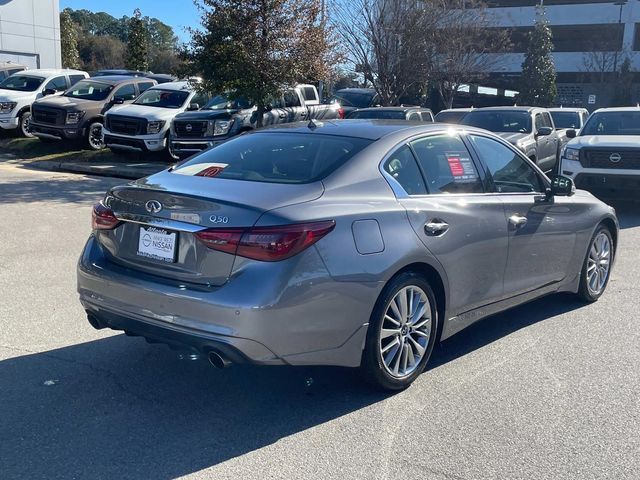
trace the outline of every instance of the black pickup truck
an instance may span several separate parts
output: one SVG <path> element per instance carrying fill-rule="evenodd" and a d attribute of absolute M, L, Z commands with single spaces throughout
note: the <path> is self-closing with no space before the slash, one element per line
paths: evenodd
<path fill-rule="evenodd" d="M 477 127 L 494 132 L 512 144 L 532 160 L 545 172 L 551 171 L 557 168 L 560 152 L 568 140 L 564 131 L 557 131 L 550 113 L 546 108 L 532 107 L 515 107 L 490 107 L 474 109 L 463 117 L 461 124 Z"/>
<path fill-rule="evenodd" d="M 225 95 L 217 95 L 198 111 L 185 112 L 176 116 L 171 123 L 170 140 L 170 151 L 172 156 L 176 158 L 183 158 L 224 142 L 239 134 L 256 128 L 257 124 L 256 108 L 245 101 L 240 100 L 230 101 Z M 343 118 L 344 113 L 339 104 L 319 105 L 312 101 L 307 102 L 300 88 L 296 87 L 283 91 L 282 96 L 274 100 L 263 116 L 263 126 L 311 120 L 311 119 L 324 120 Z"/>

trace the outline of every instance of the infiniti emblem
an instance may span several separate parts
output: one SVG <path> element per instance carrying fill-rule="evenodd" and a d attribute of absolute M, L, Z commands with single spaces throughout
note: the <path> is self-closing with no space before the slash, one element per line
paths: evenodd
<path fill-rule="evenodd" d="M 159 201 L 155 200 L 149 200 L 151 201 L 147 201 L 145 205 L 145 209 L 150 213 L 157 213 L 161 211 L 162 209 L 162 205 Z"/>
<path fill-rule="evenodd" d="M 187 124 L 185 127 L 185 129 L 187 132 L 191 132 L 193 128 L 191 124 Z"/>
<path fill-rule="evenodd" d="M 613 163 L 617 163 L 621 161 L 622 160 L 622 156 L 618 153 L 612 153 L 609 158 L 609 160 Z"/>

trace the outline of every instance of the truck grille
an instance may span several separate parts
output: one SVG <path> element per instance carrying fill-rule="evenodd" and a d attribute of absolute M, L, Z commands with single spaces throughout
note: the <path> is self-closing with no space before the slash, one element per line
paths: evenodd
<path fill-rule="evenodd" d="M 36 123 L 40 123 L 52 125 L 63 125 L 66 119 L 66 110 L 61 109 L 57 108 L 47 107 L 33 104 L 32 109 L 32 115 L 33 119 Z"/>
<path fill-rule="evenodd" d="M 640 149 L 622 149 L 582 149 L 580 155 L 580 162 L 584 168 L 622 169 L 640 169 Z"/>
<path fill-rule="evenodd" d="M 208 125 L 208 121 L 174 121 L 174 127 L 177 137 L 204 137 L 206 133 Z"/>
<path fill-rule="evenodd" d="M 106 127 L 110 132 L 120 134 L 133 136 L 146 134 L 147 122 L 145 119 L 115 115 L 107 115 L 106 119 L 107 119 Z"/>

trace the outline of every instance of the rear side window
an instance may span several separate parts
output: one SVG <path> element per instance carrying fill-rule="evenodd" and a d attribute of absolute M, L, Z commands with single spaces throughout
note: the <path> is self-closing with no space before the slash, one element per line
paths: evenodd
<path fill-rule="evenodd" d="M 130 101 L 136 99 L 136 93 L 134 84 L 127 84 L 118 88 L 114 94 L 114 99 L 121 99 L 124 101 Z"/>
<path fill-rule="evenodd" d="M 411 144 L 417 156 L 418 162 L 425 176 L 429 193 L 480 193 L 484 191 L 481 179 L 473 162 L 470 154 L 462 140 L 458 136 L 450 135 L 436 135 L 423 138 L 412 142 Z"/>
<path fill-rule="evenodd" d="M 244 135 L 208 150 L 175 168 L 173 172 L 177 174 L 272 183 L 293 184 L 307 183 L 321 180 L 373 142 L 367 139 L 313 134 L 292 134 L 269 132 Z"/>
<path fill-rule="evenodd" d="M 139 92 L 142 93 L 153 86 L 154 86 L 154 83 L 152 82 L 139 82 L 138 84 Z"/>
<path fill-rule="evenodd" d="M 394 180 L 399 183 L 408 195 L 423 195 L 427 193 L 422 176 L 418 167 L 415 159 L 409 147 L 405 145 L 394 152 L 386 162 L 384 166 L 385 172 L 391 176 Z"/>
<path fill-rule="evenodd" d="M 312 101 L 317 100 L 317 99 L 314 87 L 303 87 L 302 90 L 304 98 L 307 101 Z"/>
<path fill-rule="evenodd" d="M 72 86 L 74 85 L 78 82 L 86 78 L 85 77 L 84 75 L 80 75 L 76 74 L 74 75 L 69 75 L 70 82 L 70 86 Z"/>
<path fill-rule="evenodd" d="M 55 91 L 58 92 L 66 90 L 67 88 L 66 78 L 63 76 L 59 76 L 61 77 L 56 77 L 51 80 L 45 85 L 45 89 L 50 89 Z"/>

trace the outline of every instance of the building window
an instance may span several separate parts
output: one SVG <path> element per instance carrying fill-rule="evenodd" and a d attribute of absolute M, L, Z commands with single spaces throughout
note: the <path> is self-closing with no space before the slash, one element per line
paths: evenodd
<path fill-rule="evenodd" d="M 575 52 L 618 51 L 622 49 L 623 44 L 624 24 L 590 24 L 586 25 L 554 25 L 550 26 L 552 33 L 555 52 Z M 514 27 L 509 29 L 512 45 L 512 51 L 518 53 L 526 53 L 528 41 L 528 34 L 533 31 L 533 27 Z M 638 29 L 636 29 L 636 39 L 638 39 Z"/>
<path fill-rule="evenodd" d="M 532 7 L 540 4 L 540 0 L 489 0 L 487 3 L 490 8 L 519 7 Z M 613 0 L 544 0 L 544 6 L 559 5 L 588 4 L 593 4 L 606 3 L 611 4 Z"/>

